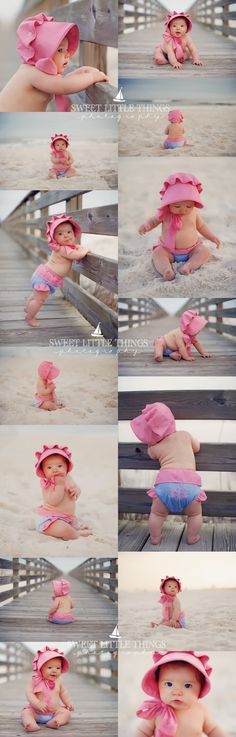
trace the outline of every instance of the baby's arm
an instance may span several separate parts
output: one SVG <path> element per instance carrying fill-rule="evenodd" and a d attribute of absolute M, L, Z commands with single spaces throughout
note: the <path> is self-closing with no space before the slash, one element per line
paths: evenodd
<path fill-rule="evenodd" d="M 39 71 L 36 67 L 32 67 L 33 73 L 31 71 L 31 84 L 37 89 L 51 95 L 65 95 L 77 93 L 98 82 L 107 82 L 107 75 L 94 68 L 92 71 L 86 72 L 81 72 L 78 68 L 73 72 L 63 76 L 59 74 L 57 75 L 52 75 Z"/>
<path fill-rule="evenodd" d="M 34 693 L 31 684 L 30 684 L 28 688 L 26 690 L 26 695 L 29 702 L 33 709 L 39 710 L 45 714 L 48 710 L 47 704 L 44 702 L 40 701 Z"/>
<path fill-rule="evenodd" d="M 80 246 L 77 246 L 76 249 L 71 249 L 68 247 L 61 247 L 60 250 L 60 254 L 64 257 L 71 261 L 76 260 L 80 260 L 86 256 L 89 252 L 89 248 Z"/>
<path fill-rule="evenodd" d="M 170 623 L 173 627 L 176 624 L 179 618 L 180 612 L 181 611 L 180 607 L 180 603 L 178 599 L 175 599 L 173 602 L 173 607 L 171 619 L 169 621 L 169 625 Z"/>
<path fill-rule="evenodd" d="M 167 125 L 167 126 L 164 132 L 166 133 L 164 134 L 168 134 L 169 132 L 169 125 Z"/>
<path fill-rule="evenodd" d="M 155 718 L 151 720 L 141 720 L 139 726 L 137 723 L 137 727 L 134 734 L 134 737 L 153 737 L 155 728 Z"/>
<path fill-rule="evenodd" d="M 194 361 L 194 358 L 190 355 L 189 354 L 186 348 L 182 335 L 177 333 L 175 338 L 176 340 L 176 342 L 177 348 L 183 359 L 190 362 Z"/>
<path fill-rule="evenodd" d="M 177 60 L 171 44 L 165 44 L 165 50 L 167 54 L 169 62 L 174 68 L 179 68 L 183 65 L 178 61 Z"/>
<path fill-rule="evenodd" d="M 67 708 L 69 711 L 73 711 L 74 709 L 74 705 L 71 703 L 69 695 L 67 691 L 64 687 L 63 683 L 61 683 L 59 695 L 60 695 L 60 698 L 63 703 Z"/>
<path fill-rule="evenodd" d="M 204 348 L 200 342 L 197 338 L 193 338 L 192 341 L 193 344 L 196 349 L 203 358 L 207 358 L 210 357 L 211 354 L 207 353 Z"/>
<path fill-rule="evenodd" d="M 144 235 L 145 234 L 159 225 L 162 221 L 156 216 L 154 216 L 150 218 L 143 224 L 139 227 L 138 231 L 140 235 Z"/>
<path fill-rule="evenodd" d="M 46 396 L 51 394 L 54 387 L 54 384 L 53 387 L 50 383 L 46 388 L 42 379 L 40 377 L 37 381 L 36 389 L 39 394 L 46 397 Z"/>
<path fill-rule="evenodd" d="M 212 242 L 215 243 L 216 247 L 219 248 L 221 242 L 212 232 L 203 220 L 199 214 L 197 214 L 196 223 L 197 230 L 206 238 Z"/>
<path fill-rule="evenodd" d="M 190 436 L 191 440 L 192 448 L 194 453 L 198 453 L 200 450 L 200 444 L 199 440 L 195 438 L 192 435 Z"/>
<path fill-rule="evenodd" d="M 59 600 L 60 599 L 56 598 L 53 605 L 51 607 L 49 611 L 49 615 L 50 615 L 54 614 L 57 610 L 59 606 Z"/>
<path fill-rule="evenodd" d="M 207 736 L 208 737 L 226 737 L 226 734 L 222 730 L 211 717 L 208 712 L 204 704 L 204 718 L 203 731 Z"/>
<path fill-rule="evenodd" d="M 52 483 L 49 488 L 43 490 L 43 497 L 45 502 L 51 505 L 56 507 L 63 499 L 65 492 L 65 477 L 59 476 L 55 476 L 55 487 Z"/>
<path fill-rule="evenodd" d="M 81 490 L 79 486 L 74 482 L 71 476 L 71 475 L 68 474 L 66 480 L 66 489 L 70 494 L 72 496 L 76 498 L 76 499 L 80 496 L 81 492 Z"/>
<path fill-rule="evenodd" d="M 75 604 L 73 599 L 70 597 L 70 606 L 71 610 L 73 608 L 75 608 Z"/>
<path fill-rule="evenodd" d="M 192 57 L 193 64 L 199 65 L 203 65 L 203 63 L 199 58 L 198 50 L 196 46 L 194 44 L 189 36 L 187 38 L 187 46 L 189 50 Z"/>

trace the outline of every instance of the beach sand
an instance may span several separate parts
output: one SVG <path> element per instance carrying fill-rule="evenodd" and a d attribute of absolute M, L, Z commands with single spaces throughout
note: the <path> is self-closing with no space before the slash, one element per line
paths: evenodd
<path fill-rule="evenodd" d="M 192 173 L 199 178 L 203 186 L 202 199 L 204 204 L 203 217 L 205 222 L 221 240 L 221 248 L 217 250 L 213 243 L 205 241 L 211 253 L 211 258 L 204 266 L 189 276 L 177 274 L 173 282 L 164 282 L 162 278 L 155 270 L 152 264 L 152 245 L 157 243 L 161 232 L 160 228 L 155 229 L 143 237 L 138 234 L 138 228 L 146 219 L 154 214 L 161 203 L 159 193 L 165 179 L 176 170 L 171 161 L 163 158 L 157 163 L 154 158 L 140 158 L 122 157 L 119 162 L 119 181 L 120 193 L 119 216 L 120 229 L 119 250 L 119 293 L 123 296 L 175 297 L 222 296 L 222 283 L 228 297 L 235 296 L 235 285 L 236 267 L 234 255 L 236 221 L 234 195 L 236 184 L 235 159 L 202 157 L 191 159 L 191 167 L 188 156 L 183 156 L 177 165 L 179 170 Z"/>
<path fill-rule="evenodd" d="M 116 477 L 117 461 L 117 426 L 57 427 L 53 427 L 19 426 L 0 426 L 0 443 L 1 470 L 3 480 L 0 505 L 1 523 L 1 550 L 3 556 L 24 557 L 89 556 L 96 557 L 117 555 L 117 481 Z M 81 524 L 91 526 L 95 535 L 86 538 L 81 536 L 78 540 L 65 541 L 38 533 L 35 529 L 36 508 L 42 503 L 40 484 L 34 468 L 36 451 L 42 448 L 43 444 L 68 446 L 72 454 L 73 469 L 72 477 L 81 488 L 81 496 L 77 503 L 77 515 Z"/>
<path fill-rule="evenodd" d="M 167 150 L 162 147 L 166 136 L 164 132 L 168 122 L 168 114 L 169 106 L 156 106 L 152 112 L 146 104 L 143 111 L 138 107 L 128 112 L 121 112 L 119 124 L 119 154 L 125 156 L 163 156 L 171 159 L 186 156 L 236 156 L 236 140 L 235 125 L 236 107 L 232 105 L 205 105 L 181 106 L 184 118 L 184 128 L 188 146 L 173 150 Z M 163 112 L 158 107 L 167 108 Z"/>
<path fill-rule="evenodd" d="M 5 143 L 1 145 L 0 150 L 1 169 L 0 176 L 0 188 L 12 189 L 41 190 L 84 190 L 117 189 L 117 141 L 102 142 L 95 139 L 87 140 L 73 141 L 70 150 L 74 160 L 74 164 L 78 174 L 70 178 L 48 179 L 48 171 L 51 166 L 50 159 L 50 148 L 47 141 L 43 140 L 31 143 Z"/>
<path fill-rule="evenodd" d="M 36 347 L 28 351 L 14 348 L 9 351 L 3 349 L 0 360 L 1 380 L 0 419 L 1 424 L 13 425 L 22 424 L 48 425 L 103 424 L 115 424 L 117 420 L 117 359 L 115 355 L 104 355 L 84 353 L 73 355 L 58 355 L 48 349 L 40 349 Z M 65 408 L 50 412 L 38 409 L 34 404 L 34 397 L 38 366 L 44 360 L 53 361 L 61 372 L 59 376 L 55 381 L 58 400 L 66 404 Z"/>
<path fill-rule="evenodd" d="M 126 652 L 119 652 L 119 734 L 123 737 L 134 737 L 136 727 L 141 725 L 141 721 L 136 716 L 136 711 L 145 699 L 149 698 L 141 688 L 141 681 L 144 674 L 153 665 L 152 656 L 153 649 L 166 650 L 155 643 L 148 652 L 136 650 L 135 652 L 127 645 Z M 210 664 L 213 669 L 211 680 L 212 687 L 210 692 L 204 700 L 212 716 L 228 737 L 235 737 L 236 712 L 235 695 L 235 664 L 236 652 L 219 652 L 207 651 L 210 658 Z"/>
<path fill-rule="evenodd" d="M 161 649 L 186 649 L 190 650 L 199 649 L 221 650 L 220 649 L 236 650 L 236 633 L 234 625 L 234 613 L 236 606 L 236 589 L 218 589 L 186 590 L 178 595 L 182 609 L 186 614 L 187 629 L 176 629 L 167 627 L 163 625 L 153 628 L 149 627 L 150 621 L 159 622 L 162 618 L 162 605 L 158 602 L 161 594 L 157 591 L 126 591 L 119 589 L 119 632 L 122 639 L 151 641 L 157 640 Z"/>

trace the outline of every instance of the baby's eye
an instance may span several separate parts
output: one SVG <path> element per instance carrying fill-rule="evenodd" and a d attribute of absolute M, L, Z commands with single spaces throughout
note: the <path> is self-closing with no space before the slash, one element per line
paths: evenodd
<path fill-rule="evenodd" d="M 165 682 L 165 686 L 170 687 L 172 687 L 173 683 L 174 682 L 172 682 L 168 681 L 170 682 Z"/>
<path fill-rule="evenodd" d="M 59 47 L 57 51 L 60 53 L 64 52 L 63 51 L 63 47 L 60 47 L 60 49 Z"/>
<path fill-rule="evenodd" d="M 184 686 L 187 690 L 188 689 L 192 688 L 192 684 L 188 683 L 184 684 Z"/>

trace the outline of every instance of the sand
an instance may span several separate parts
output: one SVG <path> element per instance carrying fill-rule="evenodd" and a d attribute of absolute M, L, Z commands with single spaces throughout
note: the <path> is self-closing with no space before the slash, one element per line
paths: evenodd
<path fill-rule="evenodd" d="M 1 525 L 1 551 L 3 556 L 20 557 L 89 556 L 96 557 L 117 555 L 117 432 L 116 426 L 93 426 L 67 427 L 61 426 L 51 429 L 46 426 L 37 427 L 32 425 L 24 426 L 0 426 L 0 460 L 3 480 L 0 505 Z M 35 529 L 36 508 L 42 503 L 40 484 L 34 470 L 35 452 L 42 448 L 43 444 L 51 445 L 56 444 L 67 445 L 71 451 L 74 467 L 72 477 L 81 488 L 81 496 L 77 503 L 77 515 L 82 524 L 90 525 L 94 532 L 93 536 L 67 542 L 38 533 Z"/>
<path fill-rule="evenodd" d="M 155 643 L 147 652 L 138 650 L 134 652 L 127 643 L 126 652 L 119 652 L 119 732 L 122 737 L 134 737 L 135 727 L 141 724 L 140 720 L 135 716 L 136 710 L 144 700 L 149 698 L 141 688 L 141 681 L 144 674 L 153 664 L 152 653 L 153 649 L 166 650 Z M 212 689 L 204 700 L 212 716 L 228 737 L 235 737 L 236 712 L 235 695 L 235 662 L 236 652 L 218 652 L 207 651 L 210 658 L 210 663 L 213 669 L 211 677 Z"/>
<path fill-rule="evenodd" d="M 70 149 L 78 174 L 70 178 L 48 179 L 48 171 L 51 165 L 50 160 L 50 152 L 48 144 L 45 140 L 28 143 L 5 143 L 1 145 L 0 150 L 1 169 L 0 174 L 0 188 L 33 190 L 37 189 L 55 191 L 55 189 L 66 190 L 117 189 L 117 145 L 116 141 L 103 142 L 94 140 L 82 140 L 73 143 Z"/>
<path fill-rule="evenodd" d="M 203 185 L 202 199 L 204 204 L 203 216 L 206 223 L 221 240 L 221 248 L 217 250 L 213 244 L 205 240 L 211 254 L 210 260 L 196 272 L 188 276 L 177 274 L 173 282 L 164 282 L 162 278 L 155 270 L 152 264 L 152 245 L 157 242 L 160 234 L 160 228 L 155 229 L 143 237 L 138 234 L 138 226 L 154 213 L 160 204 L 159 192 L 164 180 L 177 169 L 171 162 L 163 158 L 159 163 L 153 158 L 138 158 L 124 157 L 119 160 L 120 201 L 119 210 L 120 237 L 119 242 L 119 294 L 125 296 L 178 297 L 221 296 L 223 283 L 224 290 L 228 297 L 235 296 L 235 278 L 236 274 L 235 253 L 235 233 L 236 223 L 234 193 L 236 184 L 235 159 L 220 158 L 206 158 L 200 157 L 191 160 L 191 167 L 187 156 L 183 156 L 178 165 L 178 170 L 192 173 L 199 178 Z"/>
<path fill-rule="evenodd" d="M 162 156 L 172 159 L 184 156 L 236 156 L 236 138 L 235 127 L 236 107 L 232 105 L 216 105 L 180 106 L 184 116 L 184 128 L 188 146 L 183 148 L 172 150 L 163 149 L 163 142 L 166 137 L 164 132 L 168 121 L 168 114 L 169 106 L 156 106 L 152 111 L 148 110 L 150 106 L 146 105 L 142 108 L 138 105 L 136 109 L 121 113 L 119 125 L 119 154 L 126 156 Z M 163 107 L 167 109 L 162 111 Z"/>
<path fill-rule="evenodd" d="M 201 590 L 185 590 L 179 596 L 181 607 L 185 612 L 188 628 L 178 630 L 163 626 L 153 629 L 149 626 L 150 621 L 159 622 L 162 617 L 162 605 L 158 603 L 160 592 L 140 591 L 125 591 L 119 590 L 119 632 L 122 639 L 151 641 L 154 639 L 159 640 L 161 649 L 205 649 L 216 650 L 221 649 L 236 650 L 236 633 L 233 618 L 236 605 L 236 589 L 205 589 Z"/>
<path fill-rule="evenodd" d="M 42 425 L 111 424 L 115 424 L 117 420 L 117 359 L 115 355 L 84 354 L 66 355 L 59 355 L 47 348 L 43 349 L 35 348 L 28 351 L 15 348 L 9 351 L 3 351 L 0 359 L 1 381 L 0 414 L 0 422 L 7 425 L 28 424 Z M 59 377 L 55 380 L 58 400 L 66 404 L 65 408 L 50 412 L 44 411 L 36 408 L 33 401 L 38 367 L 42 360 L 54 361 L 61 372 Z"/>

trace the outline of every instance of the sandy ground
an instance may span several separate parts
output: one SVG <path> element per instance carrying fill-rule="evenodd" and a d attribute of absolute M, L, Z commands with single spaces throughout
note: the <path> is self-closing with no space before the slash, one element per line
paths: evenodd
<path fill-rule="evenodd" d="M 170 161 L 163 158 L 158 165 L 154 158 L 121 158 L 119 162 L 119 183 L 120 193 L 119 216 L 120 229 L 119 250 L 119 294 L 125 296 L 178 297 L 220 296 L 223 284 L 228 297 L 235 295 L 235 282 L 236 268 L 234 255 L 235 247 L 235 230 L 236 224 L 234 194 L 236 184 L 235 159 L 221 158 L 208 158 L 199 157 L 191 160 L 191 167 L 187 156 L 183 156 L 178 166 L 179 171 L 192 173 L 199 178 L 203 186 L 202 200 L 204 204 L 203 217 L 206 223 L 221 240 L 221 247 L 218 251 L 214 245 L 206 241 L 212 258 L 196 272 L 188 276 L 177 274 L 173 282 L 164 282 L 162 278 L 154 269 L 151 259 L 152 245 L 157 243 L 161 231 L 159 227 L 143 237 L 138 234 L 138 226 L 154 213 L 160 205 L 159 193 L 164 180 L 177 170 Z"/>
<path fill-rule="evenodd" d="M 117 359 L 115 355 L 82 354 L 58 356 L 50 350 L 34 348 L 32 352 L 23 356 L 21 350 L 15 348 L 6 356 L 1 355 L 0 362 L 1 379 L 0 420 L 1 424 L 13 425 L 22 424 L 52 425 L 71 424 L 115 424 L 117 420 Z M 61 372 L 59 376 L 55 381 L 58 400 L 63 402 L 66 406 L 50 413 L 36 408 L 33 401 L 38 367 L 42 360 L 53 361 Z"/>
<path fill-rule="evenodd" d="M 136 718 L 135 714 L 137 709 L 145 699 L 149 698 L 141 688 L 141 681 L 144 674 L 153 664 L 152 657 L 152 651 L 156 649 L 161 651 L 166 648 L 162 648 L 156 642 L 148 652 L 135 650 L 135 652 L 131 650 L 119 653 L 119 734 L 123 737 L 133 737 L 136 725 L 141 724 L 140 720 Z M 235 662 L 236 652 L 208 652 L 207 653 L 210 657 L 210 663 L 213 670 L 211 677 L 212 688 L 210 692 L 204 700 L 209 709 L 210 713 L 215 720 L 228 737 L 235 737 L 236 712 L 235 695 Z"/>
<path fill-rule="evenodd" d="M 0 426 L 1 445 L 0 450 L 0 460 L 4 482 L 0 503 L 1 525 L 1 549 L 4 556 L 34 557 L 59 556 L 110 556 L 117 553 L 117 431 L 116 426 L 107 428 L 103 426 L 66 427 L 62 426 L 51 429 L 46 426 Z M 67 445 L 72 453 L 72 459 L 74 466 L 72 477 L 81 488 L 81 496 L 77 503 L 77 515 L 82 524 L 89 524 L 93 529 L 95 535 L 67 542 L 38 533 L 35 529 L 35 510 L 42 502 L 40 484 L 34 469 L 36 451 L 42 448 L 44 444 L 51 445 L 56 444 Z"/>
<path fill-rule="evenodd" d="M 58 188 L 62 190 L 83 189 L 117 189 L 117 144 L 115 140 L 107 143 L 99 140 L 80 140 L 80 142 L 74 142 L 70 149 L 78 174 L 70 178 L 48 179 L 48 171 L 51 165 L 50 160 L 50 152 L 48 143 L 44 140 L 26 144 L 24 143 L 4 143 L 0 149 L 1 170 L 0 175 L 0 188 L 12 189 L 41 190 L 54 190 Z"/>
<path fill-rule="evenodd" d="M 162 606 L 159 602 L 160 592 L 140 591 L 131 592 L 119 590 L 119 633 L 123 639 L 151 641 L 155 639 L 159 640 L 162 648 L 183 649 L 205 649 L 216 650 L 221 649 L 236 650 L 236 634 L 233 617 L 236 605 L 236 589 L 205 590 L 185 591 L 178 595 L 182 609 L 185 613 L 188 629 L 176 629 L 163 626 L 153 629 L 149 625 L 150 621 L 159 622 L 162 617 Z"/>
<path fill-rule="evenodd" d="M 184 116 L 184 128 L 188 146 L 180 149 L 168 150 L 163 148 L 163 143 L 166 137 L 164 132 L 168 122 L 168 106 L 157 106 L 151 112 L 147 104 L 142 111 L 138 106 L 135 110 L 121 113 L 119 125 L 119 155 L 130 156 L 163 156 L 171 159 L 186 156 L 236 156 L 236 140 L 235 125 L 236 107 L 229 105 L 218 105 L 180 106 Z M 159 110 L 158 107 L 162 108 L 167 107 L 166 111 Z"/>

